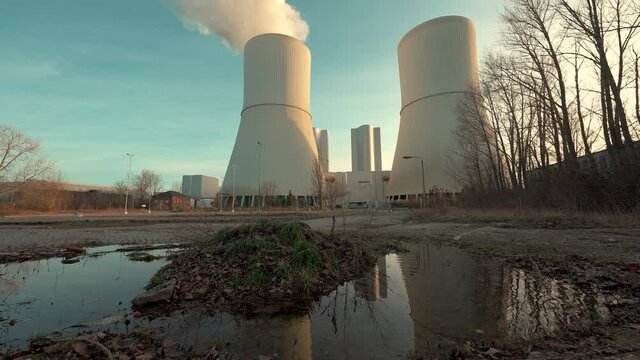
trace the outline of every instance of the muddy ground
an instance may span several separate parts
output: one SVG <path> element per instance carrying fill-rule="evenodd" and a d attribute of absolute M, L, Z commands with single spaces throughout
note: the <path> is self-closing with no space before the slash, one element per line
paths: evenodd
<path fill-rule="evenodd" d="M 583 218 L 560 222 L 546 219 L 497 219 L 492 216 L 468 218 L 445 216 L 432 220 L 408 210 L 394 211 L 278 214 L 280 218 L 305 220 L 313 229 L 328 232 L 344 232 L 369 246 L 375 247 L 393 240 L 399 243 L 410 241 L 430 241 L 506 258 L 509 264 L 573 283 L 584 292 L 601 295 L 613 316 L 612 320 L 581 331 L 567 331 L 552 338 L 542 339 L 532 344 L 492 344 L 470 343 L 462 345 L 456 352 L 460 357 L 553 358 L 594 358 L 633 359 L 640 358 L 640 268 L 640 222 L 636 225 L 625 222 L 624 227 L 587 222 Z M 0 253 L 7 255 L 50 251 L 71 246 L 92 246 L 112 244 L 129 244 L 188 243 L 202 237 L 204 233 L 226 226 L 256 221 L 268 215 L 259 215 L 164 218 L 116 219 L 54 219 L 38 218 L 16 221 L 0 220 Z"/>

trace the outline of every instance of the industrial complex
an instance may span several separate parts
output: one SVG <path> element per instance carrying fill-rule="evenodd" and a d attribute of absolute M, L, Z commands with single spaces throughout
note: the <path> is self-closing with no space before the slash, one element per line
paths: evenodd
<path fill-rule="evenodd" d="M 238 132 L 221 190 L 223 205 L 241 207 L 264 207 L 264 196 L 292 197 L 301 205 L 317 202 L 311 178 L 315 160 L 319 161 L 326 181 L 339 184 L 345 189 L 342 203 L 378 206 L 386 202 L 416 199 L 427 189 L 437 189 L 442 192 L 456 193 L 462 190 L 450 174 L 452 160 L 450 153 L 454 145 L 454 132 L 457 126 L 457 105 L 463 95 L 478 82 L 476 39 L 474 26 L 471 20 L 457 16 L 448 16 L 427 21 L 408 32 L 399 42 L 398 56 L 402 101 L 400 105 L 400 123 L 392 170 L 382 170 L 381 129 L 367 124 L 351 130 L 352 172 L 330 172 L 329 131 L 313 127 L 310 103 L 311 65 L 311 52 L 303 42 L 283 34 L 264 34 L 256 36 L 246 44 L 244 54 L 244 101 Z"/>

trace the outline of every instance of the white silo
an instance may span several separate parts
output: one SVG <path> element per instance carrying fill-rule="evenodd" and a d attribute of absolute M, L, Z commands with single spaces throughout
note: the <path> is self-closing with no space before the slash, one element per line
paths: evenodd
<path fill-rule="evenodd" d="M 460 191 L 459 186 L 451 175 L 452 167 L 451 150 L 456 146 L 454 134 L 458 122 L 457 115 L 458 102 L 478 81 L 476 37 L 475 29 L 471 20 L 458 16 L 447 16 L 428 21 L 416 27 L 404 36 L 398 47 L 398 54 L 402 100 L 401 115 L 398 138 L 387 195 L 394 199 L 422 194 L 422 181 L 420 160 L 416 158 L 404 159 L 405 156 L 420 157 L 424 160 L 425 183 L 427 191 L 435 187 L 454 192 Z"/>
<path fill-rule="evenodd" d="M 280 34 L 261 34 L 248 41 L 244 50 L 244 103 L 238 133 L 224 180 L 222 191 L 225 197 L 235 193 L 246 207 L 252 205 L 245 198 L 272 192 L 266 195 L 286 195 L 290 192 L 295 195 L 303 196 L 310 195 L 310 172 L 317 150 L 312 127 L 312 118 L 310 110 L 310 81 L 311 57 L 309 49 L 300 41 L 292 37 Z M 233 185 L 235 178 L 235 190 Z"/>

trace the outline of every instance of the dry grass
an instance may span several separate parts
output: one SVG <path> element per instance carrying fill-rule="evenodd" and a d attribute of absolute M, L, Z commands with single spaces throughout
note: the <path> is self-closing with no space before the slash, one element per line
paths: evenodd
<path fill-rule="evenodd" d="M 447 208 L 418 210 L 417 214 L 418 220 L 429 222 L 454 222 L 477 223 L 493 223 L 503 226 L 525 226 L 547 228 L 640 228 L 640 216 L 632 214 L 617 213 L 593 213 L 567 212 L 545 209 L 488 209 L 484 210 L 478 209 L 470 209 L 449 207 Z"/>

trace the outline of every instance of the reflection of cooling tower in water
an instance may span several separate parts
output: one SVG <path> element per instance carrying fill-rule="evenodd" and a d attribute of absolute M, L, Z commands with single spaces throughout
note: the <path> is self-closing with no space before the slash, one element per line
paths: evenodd
<path fill-rule="evenodd" d="M 387 298 L 387 278 L 386 257 L 382 257 L 377 260 L 373 270 L 354 283 L 354 287 L 357 295 L 367 300 L 374 300 Z"/>
<path fill-rule="evenodd" d="M 235 196 L 254 196 L 265 191 L 259 191 L 260 187 L 270 186 L 270 195 L 309 195 L 310 172 L 317 149 L 312 128 L 312 119 L 310 111 L 310 77 L 311 57 L 309 49 L 299 40 L 285 35 L 277 34 L 263 34 L 253 38 L 246 44 L 244 52 L 244 103 L 240 125 L 221 192 L 227 195 L 232 193 L 233 181 L 235 177 Z"/>
<path fill-rule="evenodd" d="M 289 360 L 309 360 L 313 358 L 312 353 L 311 319 L 307 316 L 301 316 L 293 318 L 287 319 L 275 317 L 258 317 L 251 319 L 240 319 L 238 328 L 239 332 L 233 345 L 235 351 L 240 353 L 242 358 L 255 358 L 260 354 L 278 354 L 278 359 Z"/>
<path fill-rule="evenodd" d="M 486 336 L 496 335 L 496 322 L 500 309 L 500 297 L 499 292 L 502 281 L 502 270 L 500 265 L 489 261 L 485 262 L 473 255 L 454 248 L 437 247 L 426 242 L 409 246 L 410 252 L 398 254 L 414 325 L 414 348 L 417 353 L 436 349 L 439 344 L 446 344 L 446 339 L 462 336 L 474 336 L 477 329 L 482 330 Z"/>
<path fill-rule="evenodd" d="M 420 162 L 413 159 L 403 159 L 403 156 L 418 156 L 424 159 L 426 189 L 437 187 L 452 191 L 459 191 L 459 186 L 451 175 L 452 167 L 450 163 L 451 150 L 456 146 L 454 142 L 454 131 L 457 126 L 457 110 L 458 102 L 470 88 L 477 83 L 477 58 L 475 29 L 471 20 L 458 16 L 449 16 L 431 20 L 419 25 L 404 36 L 398 47 L 398 54 L 402 101 L 400 126 L 389 186 L 389 195 L 393 196 L 414 195 L 422 193 L 422 179 Z"/>

